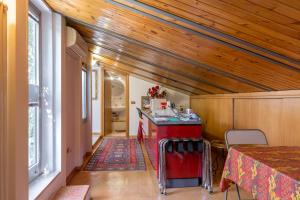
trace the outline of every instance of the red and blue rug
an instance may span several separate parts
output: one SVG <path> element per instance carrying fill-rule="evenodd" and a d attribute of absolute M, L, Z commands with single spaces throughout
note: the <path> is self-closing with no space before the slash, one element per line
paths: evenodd
<path fill-rule="evenodd" d="M 136 170 L 146 170 L 145 163 L 143 153 L 140 145 L 136 139 L 118 138 L 104 138 L 102 142 L 94 154 L 85 168 L 85 170 L 90 171 L 115 171 Z"/>

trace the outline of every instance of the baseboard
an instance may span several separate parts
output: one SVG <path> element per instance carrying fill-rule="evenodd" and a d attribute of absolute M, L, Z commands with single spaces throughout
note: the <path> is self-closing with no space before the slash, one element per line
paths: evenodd
<path fill-rule="evenodd" d="M 92 135 L 103 135 L 99 132 L 92 132 Z"/>
<path fill-rule="evenodd" d="M 92 152 L 86 152 L 84 156 L 83 157 L 83 161 L 82 165 L 78 167 L 74 167 L 70 174 L 67 176 L 66 181 L 67 185 L 69 184 L 71 180 L 74 176 L 74 175 L 80 171 L 83 167 L 85 163 L 92 154 Z"/>
<path fill-rule="evenodd" d="M 93 146 L 92 144 L 92 152 L 94 152 L 99 145 L 103 137 L 101 134 L 100 136 L 97 140 Z"/>
<path fill-rule="evenodd" d="M 66 183 L 68 186 L 70 182 L 75 175 L 76 173 L 80 171 L 81 167 L 75 167 L 67 177 L 66 179 Z"/>
<path fill-rule="evenodd" d="M 87 160 L 86 159 L 92 155 L 92 151 L 89 151 L 88 153 L 87 151 L 83 157 L 83 161 Z"/>

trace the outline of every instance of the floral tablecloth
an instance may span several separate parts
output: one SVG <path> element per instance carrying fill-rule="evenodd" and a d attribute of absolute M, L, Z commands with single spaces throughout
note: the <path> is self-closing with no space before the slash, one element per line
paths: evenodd
<path fill-rule="evenodd" d="M 264 146 L 236 146 L 229 149 L 228 155 L 226 160 L 220 185 L 221 191 L 225 191 L 233 182 L 238 184 L 242 188 L 252 194 L 255 199 L 262 200 L 300 200 L 300 147 L 292 147 L 280 146 L 276 147 Z"/>

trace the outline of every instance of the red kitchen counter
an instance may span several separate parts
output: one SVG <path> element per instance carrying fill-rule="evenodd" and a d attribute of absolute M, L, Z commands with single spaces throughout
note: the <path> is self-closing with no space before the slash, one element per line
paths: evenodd
<path fill-rule="evenodd" d="M 143 118 L 148 118 L 143 122 L 149 123 L 145 126 L 147 129 L 145 132 L 145 146 L 152 165 L 156 171 L 158 169 L 159 157 L 159 149 L 158 145 L 160 140 L 166 138 L 178 139 L 182 139 L 189 138 L 198 139 L 202 138 L 201 131 L 202 126 L 200 120 L 194 121 L 184 121 L 170 122 L 166 121 L 162 122 L 156 122 L 152 116 L 149 113 L 143 112 Z M 202 175 L 202 153 L 196 152 L 189 152 L 179 153 L 177 152 L 167 153 L 166 160 L 167 180 L 182 181 L 186 182 L 190 180 L 195 183 L 196 182 L 200 184 L 199 180 L 201 179 Z"/>

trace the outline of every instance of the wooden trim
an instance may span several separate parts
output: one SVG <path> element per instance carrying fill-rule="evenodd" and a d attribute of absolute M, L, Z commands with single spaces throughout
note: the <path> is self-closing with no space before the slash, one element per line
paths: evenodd
<path fill-rule="evenodd" d="M 129 73 L 126 72 L 121 70 L 111 68 L 107 68 L 103 66 L 102 65 L 103 75 L 102 79 L 103 85 L 103 90 L 102 95 L 103 101 L 102 105 L 103 107 L 102 111 L 103 115 L 103 119 L 102 120 L 105 127 L 105 116 L 106 118 L 105 111 L 104 103 L 105 99 L 104 97 L 105 93 L 104 91 L 105 85 L 104 87 L 105 82 L 104 79 L 105 79 L 104 75 L 104 71 L 106 70 L 118 73 L 125 77 L 125 96 L 126 114 L 125 120 L 126 122 L 126 137 L 130 136 L 129 135 Z M 106 136 L 105 130 L 103 126 L 103 136 Z"/>
<path fill-rule="evenodd" d="M 66 180 L 66 184 L 69 185 L 73 177 L 80 171 L 81 167 L 75 167 L 67 177 Z"/>
<path fill-rule="evenodd" d="M 67 175 L 66 181 L 67 185 L 69 184 L 72 179 L 75 175 L 77 173 L 84 168 L 87 163 L 90 159 L 93 154 L 97 148 L 96 147 L 98 147 L 102 139 L 102 137 L 100 136 L 95 144 L 95 147 L 93 145 L 93 147 L 92 151 L 86 152 L 84 156 L 83 157 L 83 162 L 81 166 L 75 167 L 73 169 L 69 175 Z"/>
<path fill-rule="evenodd" d="M 100 145 L 103 140 L 103 137 L 101 137 L 99 141 L 92 150 L 92 153 L 91 151 L 89 156 L 88 154 L 88 156 L 84 158 L 82 165 L 80 166 L 80 170 L 84 170 L 85 166 L 87 165 L 89 161 L 96 151 L 97 149 Z"/>
<path fill-rule="evenodd" d="M 99 145 L 101 140 L 102 140 L 103 136 L 102 135 L 104 134 L 101 133 L 97 140 L 92 146 L 92 151 L 94 152 Z"/>
<path fill-rule="evenodd" d="M 129 137 L 129 119 L 130 121 L 129 114 L 130 116 L 129 109 L 129 74 L 126 74 L 126 78 L 124 79 L 126 79 L 125 83 L 126 97 L 125 104 L 126 102 L 126 137 Z"/>
<path fill-rule="evenodd" d="M 86 158 L 92 155 L 92 151 L 88 151 L 88 153 L 87 151 L 83 157 L 83 161 L 84 160 L 88 159 Z"/>
<path fill-rule="evenodd" d="M 102 137 L 106 136 L 105 135 L 105 131 L 103 130 L 105 130 L 104 125 L 105 127 L 104 116 L 104 112 L 105 108 L 104 103 L 105 100 L 104 95 L 104 89 L 105 91 L 104 84 L 104 70 L 105 69 L 101 68 L 101 100 L 100 104 L 101 102 L 100 108 L 101 106 L 100 116 L 101 114 L 101 123 L 100 121 L 101 125 Z"/>
<path fill-rule="evenodd" d="M 204 99 L 215 98 L 213 99 L 220 98 L 233 98 L 237 99 L 244 98 L 256 98 L 254 99 L 261 98 L 271 99 L 274 98 L 300 98 L 300 90 L 287 90 L 285 91 L 279 91 L 263 92 L 245 93 L 224 94 L 208 95 L 201 95 L 191 96 L 191 99 Z"/>
<path fill-rule="evenodd" d="M 6 155 L 7 149 L 8 151 L 6 132 L 7 134 L 6 121 L 7 117 L 6 116 L 6 81 L 7 81 L 6 76 L 7 61 L 6 60 L 6 49 L 7 51 L 6 44 L 6 23 L 7 25 L 6 18 L 6 13 L 7 7 L 3 4 L 1 0 L 0 5 L 0 111 L 1 109 L 0 116 L 0 178 L 1 176 L 0 183 L 0 199 L 7 199 L 8 195 L 7 192 L 8 192 L 7 188 L 8 186 L 7 184 L 8 174 L 5 167 L 5 163 L 7 163 L 8 156 Z"/>

